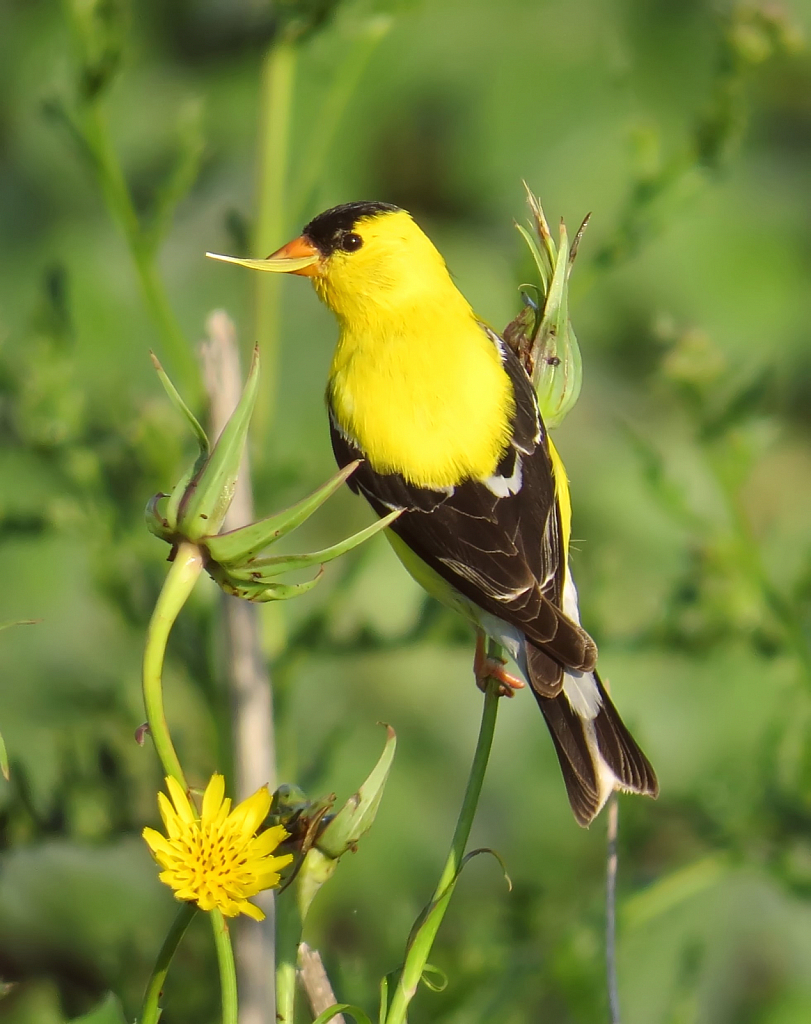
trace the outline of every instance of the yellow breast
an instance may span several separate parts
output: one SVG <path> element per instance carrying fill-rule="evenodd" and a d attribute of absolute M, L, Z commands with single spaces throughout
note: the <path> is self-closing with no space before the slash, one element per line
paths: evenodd
<path fill-rule="evenodd" d="M 482 479 L 493 473 L 508 441 L 514 408 L 511 386 L 495 346 L 465 304 L 452 310 L 419 306 L 387 323 L 384 316 L 342 326 L 330 377 L 329 396 L 338 424 L 357 441 L 377 473 L 398 472 L 415 485 L 438 489 L 457 484 L 466 479 Z"/>

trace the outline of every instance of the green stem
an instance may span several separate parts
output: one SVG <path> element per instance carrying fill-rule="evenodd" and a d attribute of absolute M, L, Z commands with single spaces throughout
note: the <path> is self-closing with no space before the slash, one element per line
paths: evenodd
<path fill-rule="evenodd" d="M 168 636 L 179 613 L 189 596 L 203 567 L 203 559 L 199 548 L 187 541 L 179 545 L 149 623 L 143 661 L 143 696 L 151 735 L 165 774 L 174 777 L 186 792 L 188 788 L 169 732 L 164 710 L 162 683 L 162 674 Z"/>
<path fill-rule="evenodd" d="M 406 1019 L 407 1008 L 416 991 L 429 957 L 432 945 L 453 893 L 462 863 L 482 787 L 494 735 L 498 703 L 498 683 L 489 680 L 485 694 L 481 725 L 466 790 L 454 833 L 450 852 L 427 913 L 413 937 L 407 952 L 404 966 L 386 1017 L 386 1024 L 402 1024 Z"/>
<path fill-rule="evenodd" d="M 276 900 L 276 949 L 277 955 L 276 978 L 276 1021 L 280 1024 L 293 1024 L 295 1012 L 296 977 L 298 950 L 301 939 L 303 924 L 297 901 L 293 892 L 289 891 Z"/>
<path fill-rule="evenodd" d="M 296 164 L 300 169 L 290 207 L 297 218 L 302 217 L 317 185 L 346 110 L 373 53 L 390 28 L 390 18 L 379 15 L 364 27 L 359 37 L 343 58 L 309 134 L 309 142 L 303 157 Z"/>
<path fill-rule="evenodd" d="M 156 267 L 154 246 L 149 242 L 139 220 L 120 162 L 111 141 L 108 126 L 98 103 L 94 102 L 87 106 L 82 124 L 83 136 L 92 156 L 99 184 L 109 212 L 121 231 L 128 245 L 135 267 L 144 303 L 160 334 L 168 356 L 168 362 L 184 393 L 197 396 L 200 389 L 200 376 L 192 350 L 173 312 L 162 280 Z"/>
<path fill-rule="evenodd" d="M 222 1024 L 238 1024 L 238 1006 L 236 972 L 233 950 L 228 925 L 220 910 L 214 909 L 210 913 L 218 961 L 221 985 L 222 1009 Z"/>
<path fill-rule="evenodd" d="M 606 879 L 606 970 L 609 1012 L 611 1024 L 621 1024 L 617 971 L 616 938 L 617 877 L 618 867 L 618 803 L 616 791 L 609 798 L 607 809 L 607 856 Z"/>
<path fill-rule="evenodd" d="M 261 85 L 262 105 L 259 132 L 259 162 L 256 229 L 252 242 L 253 254 L 260 259 L 286 242 L 285 196 L 287 184 L 290 123 L 297 51 L 296 43 L 282 32 L 268 50 L 263 64 Z M 260 347 L 262 362 L 262 377 L 254 424 L 257 436 L 266 437 L 273 417 L 276 393 L 280 327 L 279 293 L 280 281 L 276 274 L 256 274 L 255 279 L 255 312 L 254 335 Z"/>
<path fill-rule="evenodd" d="M 145 993 L 138 1024 L 158 1024 L 161 1013 L 159 1002 L 169 967 L 180 942 L 197 910 L 196 903 L 184 902 L 181 906 L 159 953 Z"/>

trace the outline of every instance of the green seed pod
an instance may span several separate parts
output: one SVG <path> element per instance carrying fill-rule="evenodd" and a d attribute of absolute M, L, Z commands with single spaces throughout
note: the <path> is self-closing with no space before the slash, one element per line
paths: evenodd
<path fill-rule="evenodd" d="M 570 247 L 565 225 L 561 222 L 558 243 L 554 241 L 539 201 L 527 187 L 527 197 L 532 217 L 531 232 L 520 225 L 516 226 L 529 247 L 538 275 L 538 281 L 528 286 L 537 295 L 537 302 L 530 302 L 505 329 L 504 337 L 518 355 L 535 386 L 543 419 L 547 427 L 553 428 L 559 425 L 577 401 L 582 383 L 582 363 L 578 343 L 569 321 L 568 306 L 568 280 L 579 241 L 588 219 L 584 222 Z"/>
<path fill-rule="evenodd" d="M 335 493 L 360 463 L 356 461 L 346 466 L 310 495 L 290 508 L 252 524 L 222 534 L 218 532 L 232 500 L 258 390 L 259 359 L 256 351 L 241 399 L 212 450 L 204 431 L 153 355 L 153 363 L 169 398 L 189 424 L 198 442 L 199 454 L 169 495 L 161 492 L 150 499 L 145 512 L 147 528 L 156 536 L 175 547 L 182 543 L 191 543 L 201 552 L 206 570 L 227 594 L 260 603 L 294 598 L 312 589 L 321 577 L 324 564 L 348 552 L 388 526 L 401 512 L 396 511 L 340 542 L 315 552 L 261 557 L 264 550 L 302 524 Z M 278 577 L 290 572 L 316 566 L 320 569 L 313 579 L 297 583 L 279 582 Z"/>

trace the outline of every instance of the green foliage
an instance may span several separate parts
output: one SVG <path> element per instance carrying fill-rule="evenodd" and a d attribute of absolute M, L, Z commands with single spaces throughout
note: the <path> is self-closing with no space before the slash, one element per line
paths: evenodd
<path fill-rule="evenodd" d="M 518 223 L 518 229 L 530 249 L 537 275 L 537 283 L 528 286 L 535 292 L 535 300 L 525 298 L 528 306 L 503 330 L 504 337 L 517 353 L 535 386 L 544 423 L 550 429 L 556 429 L 578 400 L 582 383 L 582 361 L 578 344 L 568 316 L 568 279 L 580 239 L 588 220 L 583 222 L 570 248 L 565 226 L 561 220 L 558 244 L 553 240 L 539 200 L 526 188 L 531 217 L 531 233 Z"/>
<path fill-rule="evenodd" d="M 110 993 L 97 1008 L 79 1018 L 74 1019 L 70 1024 L 127 1024 L 120 1002 L 114 994 Z"/>
<path fill-rule="evenodd" d="M 573 481 L 577 574 L 585 623 L 596 635 L 615 699 L 661 773 L 659 803 L 622 801 L 620 843 L 620 991 L 628 1024 L 703 1020 L 789 1024 L 809 1018 L 811 947 L 811 780 L 809 462 L 807 145 L 811 67 L 793 26 L 811 24 L 807 4 L 695 4 L 440 0 L 381 21 L 363 5 L 314 5 L 296 28 L 284 223 L 271 224 L 263 256 L 330 203 L 361 197 L 398 201 L 414 211 L 438 243 L 476 309 L 496 326 L 514 317 L 527 260 L 508 224 L 523 215 L 522 178 L 571 224 L 591 210 L 570 298 L 585 363 L 584 393 L 556 439 Z M 0 962 L 10 987 L 0 1000 L 3 1024 L 61 1024 L 95 1012 L 111 989 L 132 1019 L 173 908 L 136 836 L 153 819 L 158 770 L 130 737 L 142 720 L 137 668 L 143 634 L 166 570 L 164 549 L 143 531 L 143 504 L 185 468 L 195 453 L 155 382 L 146 351 L 156 348 L 188 397 L 198 377 L 191 345 L 212 305 L 245 316 L 244 279 L 219 273 L 201 257 L 205 249 L 235 250 L 229 223 L 265 244 L 252 196 L 263 47 L 280 44 L 270 17 L 238 2 L 220 22 L 217 5 L 6 4 L 0 12 L 0 120 L 4 185 L 0 198 L 0 544 L 5 582 L 0 620 L 41 619 L 37 627 L 3 632 L 0 723 L 10 759 L 11 781 L 0 781 Z M 478 715 L 466 628 L 426 601 L 377 539 L 300 601 L 261 610 L 263 638 L 275 674 L 281 777 L 316 792 L 351 791 L 377 755 L 376 720 L 396 725 L 401 745 L 374 831 L 312 906 L 308 940 L 322 948 L 338 996 L 372 1008 L 445 853 Z M 425 1021 L 582 1022 L 605 1019 L 602 943 L 603 827 L 583 833 L 572 824 L 543 725 L 521 695 L 502 713 L 474 840 L 500 849 L 515 885 L 512 895 L 476 860 L 469 865 L 430 958 L 450 979 L 443 993 L 420 990 L 412 1015 Z M 279 364 L 264 358 L 275 425 L 253 436 L 258 507 L 283 508 L 333 472 L 320 393 L 334 334 L 300 281 L 280 281 Z M 193 785 L 231 764 L 215 586 L 198 592 L 171 639 L 166 708 Z M 165 1020 L 217 1020 L 216 976 L 208 932 L 193 923 L 166 985 Z M 338 493 L 302 530 L 302 550 L 324 548 L 372 521 L 360 502 Z M 242 324 L 246 352 L 263 330 Z"/>

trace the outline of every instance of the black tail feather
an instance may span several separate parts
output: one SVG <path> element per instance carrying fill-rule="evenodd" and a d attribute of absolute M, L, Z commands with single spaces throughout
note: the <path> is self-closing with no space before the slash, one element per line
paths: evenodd
<path fill-rule="evenodd" d="M 595 671 L 593 677 L 601 698 L 601 706 L 594 720 L 584 719 L 575 711 L 564 692 L 552 699 L 534 693 L 553 739 L 573 813 L 581 826 L 588 826 L 600 811 L 613 787 L 657 797 L 659 789 L 654 770 L 622 721 Z M 601 783 L 598 768 L 598 758 L 602 759 L 616 778 L 617 784 L 610 788 Z"/>
<path fill-rule="evenodd" d="M 656 798 L 659 793 L 659 784 L 654 770 L 649 761 L 629 732 L 615 708 L 595 670 L 593 675 L 598 687 L 602 701 L 602 707 L 594 722 L 596 735 L 600 753 L 615 775 L 624 789 Z"/>
<path fill-rule="evenodd" d="M 587 827 L 600 810 L 602 803 L 593 757 L 585 733 L 582 721 L 571 707 L 563 693 L 551 699 L 535 695 L 545 719 L 554 743 L 571 807 L 576 819 L 581 826 Z"/>

